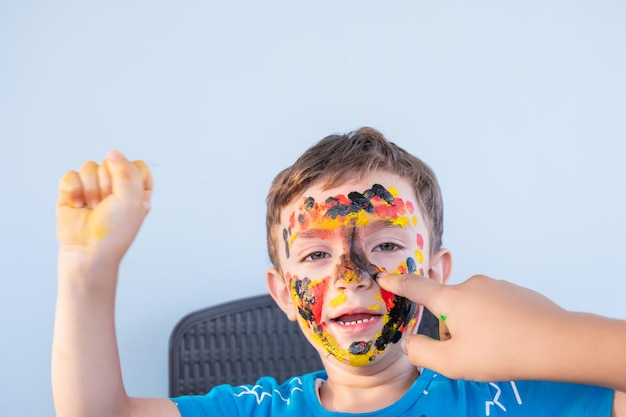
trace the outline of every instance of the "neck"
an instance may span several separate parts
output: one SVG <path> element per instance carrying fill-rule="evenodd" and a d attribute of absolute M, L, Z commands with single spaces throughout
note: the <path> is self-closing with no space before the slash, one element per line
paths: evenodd
<path fill-rule="evenodd" d="M 405 358 L 397 360 L 389 366 L 370 367 L 357 368 L 336 364 L 327 368 L 328 379 L 322 386 L 320 390 L 320 399 L 324 408 L 330 411 L 357 413 L 369 412 L 379 410 L 396 402 L 407 392 L 419 375 L 418 369 Z"/>

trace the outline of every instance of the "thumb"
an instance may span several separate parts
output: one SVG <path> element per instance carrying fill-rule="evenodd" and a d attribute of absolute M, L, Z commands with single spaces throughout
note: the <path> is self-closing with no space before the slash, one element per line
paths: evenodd
<path fill-rule="evenodd" d="M 111 177 L 112 193 L 120 200 L 126 203 L 136 200 L 143 201 L 143 186 L 141 176 L 136 166 L 128 160 L 124 154 L 117 150 L 113 150 L 106 155 L 105 162 L 107 169 Z"/>
<path fill-rule="evenodd" d="M 402 347 L 410 362 L 416 366 L 430 369 L 442 373 L 447 363 L 446 356 L 447 346 L 450 342 L 437 340 L 421 334 L 407 335 L 402 342 Z"/>

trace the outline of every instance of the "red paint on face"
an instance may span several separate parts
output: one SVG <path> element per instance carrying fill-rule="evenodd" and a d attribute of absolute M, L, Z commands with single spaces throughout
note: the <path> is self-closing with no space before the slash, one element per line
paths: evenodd
<path fill-rule="evenodd" d="M 380 287 L 381 296 L 387 308 L 387 311 L 391 311 L 391 309 L 395 306 L 394 297 L 395 299 L 395 294 L 381 288 Z"/>
<path fill-rule="evenodd" d="M 417 235 L 417 244 L 419 249 L 422 250 L 423 250 L 424 245 L 424 241 L 423 237 L 419 232 Z"/>
<path fill-rule="evenodd" d="M 414 207 L 412 202 L 411 201 L 407 201 L 406 204 L 406 206 L 408 213 L 413 214 L 414 212 Z"/>
<path fill-rule="evenodd" d="M 374 206 L 374 209 L 376 214 L 385 218 L 396 218 L 406 213 L 407 212 L 407 208 L 404 202 L 401 198 L 394 198 L 394 205 L 382 204 L 378 204 Z"/>
<path fill-rule="evenodd" d="M 327 280 L 324 280 L 315 285 L 310 286 L 310 293 L 315 297 L 315 303 L 310 304 L 310 308 L 316 321 L 320 326 L 324 326 L 325 324 L 322 319 L 322 308 L 324 299 L 324 295 L 326 291 L 326 286 Z"/>
<path fill-rule="evenodd" d="M 292 213 L 289 218 L 289 229 L 291 232 L 295 226 L 295 213 Z"/>

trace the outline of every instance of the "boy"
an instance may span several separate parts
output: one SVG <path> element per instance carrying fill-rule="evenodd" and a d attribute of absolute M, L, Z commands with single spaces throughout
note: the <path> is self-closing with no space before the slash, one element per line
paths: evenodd
<path fill-rule="evenodd" d="M 149 209 L 152 181 L 148 167 L 141 161 L 130 162 L 116 150 L 100 165 L 88 161 L 79 172 L 67 172 L 61 182 L 58 205 L 59 283 L 52 366 L 54 398 L 58 416 L 318 416 L 351 414 L 372 416 L 425 415 L 526 415 L 607 415 L 624 413 L 626 384 L 625 322 L 565 312 L 540 295 L 504 282 L 477 276 L 458 286 L 444 286 L 451 272 L 451 252 L 441 247 L 443 222 L 441 194 L 434 174 L 426 164 L 390 142 L 374 129 L 364 128 L 350 134 L 329 136 L 307 150 L 294 164 L 277 175 L 267 196 L 268 251 L 272 265 L 267 274 L 268 289 L 290 320 L 297 320 L 304 334 L 320 354 L 325 370 L 295 377 L 281 384 L 269 377 L 242 387 L 218 386 L 206 395 L 171 399 L 128 398 L 123 387 L 113 321 L 117 268 Z M 441 319 L 445 342 L 435 342 L 412 334 L 421 319 L 424 304 Z M 564 383 L 527 381 L 536 379 L 565 381 Z M 497 382 L 516 378 L 526 381 Z M 597 346 L 589 343 L 600 338 Z"/>

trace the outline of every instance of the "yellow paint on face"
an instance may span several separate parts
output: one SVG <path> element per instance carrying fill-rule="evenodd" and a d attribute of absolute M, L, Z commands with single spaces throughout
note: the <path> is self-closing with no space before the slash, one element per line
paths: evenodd
<path fill-rule="evenodd" d="M 413 216 L 411 220 L 413 225 L 413 226 L 417 226 L 418 222 L 418 220 L 417 216 Z"/>
<path fill-rule="evenodd" d="M 415 253 L 415 258 L 416 262 L 420 265 L 423 265 L 423 261 L 424 261 L 423 257 L 423 253 L 419 250 L 416 250 Z"/>
<path fill-rule="evenodd" d="M 369 307 L 368 305 L 367 310 L 372 311 L 378 311 L 380 308 L 380 304 L 375 304 L 370 306 Z"/>
<path fill-rule="evenodd" d="M 341 292 L 341 293 L 331 300 L 330 303 L 332 307 L 336 307 L 343 303 L 347 301 L 347 295 L 344 293 L 346 292 Z"/>
<path fill-rule="evenodd" d="M 393 225 L 398 225 L 404 228 L 405 227 L 409 224 L 409 220 L 407 217 L 403 216 L 399 216 L 391 221 L 390 223 Z"/>

